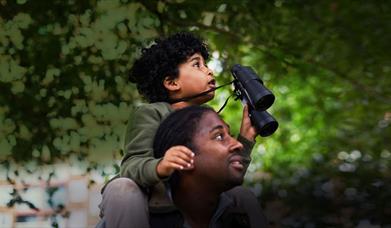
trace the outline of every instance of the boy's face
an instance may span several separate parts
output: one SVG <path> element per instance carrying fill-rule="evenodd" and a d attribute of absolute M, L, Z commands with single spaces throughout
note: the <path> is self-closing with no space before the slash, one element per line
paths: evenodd
<path fill-rule="evenodd" d="M 179 75 L 176 81 L 179 85 L 180 89 L 178 92 L 178 97 L 181 98 L 192 96 L 206 91 L 216 87 L 215 80 L 213 76 L 213 72 L 208 68 L 202 55 L 198 53 L 191 56 L 183 63 L 178 66 L 179 71 Z M 202 104 L 210 100 L 214 97 L 214 90 L 206 95 L 195 99 L 190 102 L 197 104 Z"/>

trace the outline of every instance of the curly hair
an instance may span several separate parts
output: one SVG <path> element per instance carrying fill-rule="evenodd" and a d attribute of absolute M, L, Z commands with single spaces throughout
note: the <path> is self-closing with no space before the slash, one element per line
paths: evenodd
<path fill-rule="evenodd" d="M 196 53 L 200 53 L 206 61 L 209 57 L 209 54 L 207 46 L 201 39 L 190 33 L 186 32 L 180 32 L 164 39 L 159 39 L 155 40 L 155 44 L 148 48 L 143 48 L 141 52 L 141 57 L 135 61 L 130 71 L 129 76 L 130 82 L 136 83 L 139 93 L 143 96 L 150 102 L 169 101 L 168 92 L 162 83 L 166 77 L 170 77 L 170 79 L 174 79 L 179 76 L 179 72 L 178 68 L 179 64 L 183 63 L 191 56 Z"/>

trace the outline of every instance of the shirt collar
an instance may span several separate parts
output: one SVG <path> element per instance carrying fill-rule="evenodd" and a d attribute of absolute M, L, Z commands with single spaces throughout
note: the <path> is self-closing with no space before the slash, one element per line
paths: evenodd
<path fill-rule="evenodd" d="M 220 226 L 219 218 L 220 218 L 227 208 L 231 206 L 234 202 L 231 197 L 229 197 L 226 193 L 222 192 L 224 193 L 220 194 L 218 205 L 212 218 L 209 224 L 209 228 L 219 228 Z M 188 221 L 184 221 L 184 228 L 191 228 L 191 226 L 186 222 Z"/>

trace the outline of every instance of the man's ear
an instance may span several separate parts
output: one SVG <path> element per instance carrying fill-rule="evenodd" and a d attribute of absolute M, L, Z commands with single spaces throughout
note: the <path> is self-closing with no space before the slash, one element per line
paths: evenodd
<path fill-rule="evenodd" d="M 178 91 L 180 89 L 180 85 L 178 83 L 176 78 L 172 79 L 174 78 L 166 77 L 163 82 L 163 84 L 166 89 L 171 92 Z"/>

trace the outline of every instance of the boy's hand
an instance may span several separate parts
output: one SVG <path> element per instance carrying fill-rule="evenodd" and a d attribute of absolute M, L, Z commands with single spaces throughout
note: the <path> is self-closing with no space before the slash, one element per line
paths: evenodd
<path fill-rule="evenodd" d="M 157 173 L 159 177 L 167 177 L 171 175 L 175 170 L 189 170 L 194 168 L 194 154 L 191 150 L 184 146 L 173 146 L 167 150 L 162 160 L 158 163 L 157 168 Z"/>
<path fill-rule="evenodd" d="M 252 126 L 251 121 L 249 115 L 248 109 L 248 105 L 246 104 L 243 109 L 243 114 L 241 126 L 240 131 L 240 135 L 251 141 L 255 141 L 256 135 L 257 137 L 257 132 L 255 128 L 255 127 Z"/>

